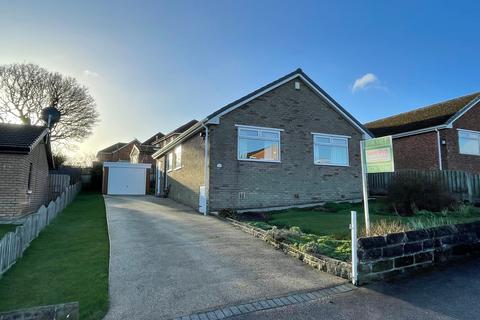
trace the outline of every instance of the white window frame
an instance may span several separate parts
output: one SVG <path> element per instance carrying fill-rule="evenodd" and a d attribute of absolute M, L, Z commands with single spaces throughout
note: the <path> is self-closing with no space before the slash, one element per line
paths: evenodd
<path fill-rule="evenodd" d="M 175 155 L 174 160 L 175 164 L 173 169 L 176 170 L 181 169 L 182 167 L 182 145 L 180 144 L 174 149 L 174 153 Z M 177 160 L 180 159 L 180 162 Z M 180 157 L 177 156 L 180 155 Z"/>
<path fill-rule="evenodd" d="M 240 125 L 236 124 L 237 130 L 237 160 L 240 161 L 261 162 L 272 163 L 281 163 L 281 133 L 284 129 L 273 128 L 244 125 Z M 240 157 L 240 129 L 253 130 L 258 131 L 258 137 L 247 137 L 256 140 L 268 141 L 272 141 L 272 139 L 262 138 L 260 132 L 278 133 L 278 160 L 253 159 L 245 159 Z"/>
<path fill-rule="evenodd" d="M 339 135 L 335 134 L 319 133 L 312 132 L 313 152 L 312 151 L 313 157 L 313 161 L 314 165 L 323 166 L 331 166 L 348 167 L 350 166 L 349 149 L 349 140 L 352 136 Z M 316 161 L 315 156 L 315 151 L 316 145 L 331 146 L 339 146 L 341 145 L 336 145 L 332 143 L 316 143 L 315 140 L 316 137 L 326 138 L 330 139 L 334 138 L 335 139 L 341 139 L 346 141 L 347 157 L 347 162 L 346 164 L 324 163 L 320 163 Z M 344 146 L 342 145 L 342 147 L 346 147 Z"/>
<path fill-rule="evenodd" d="M 457 129 L 458 133 L 458 146 L 459 154 L 468 155 L 480 156 L 480 152 L 478 153 L 474 153 L 462 152 L 460 142 L 460 134 L 463 133 L 467 133 L 477 135 L 477 140 L 479 144 L 480 144 L 480 131 L 469 130 L 463 129 Z M 479 146 L 479 151 L 480 149 L 480 145 Z"/>
<path fill-rule="evenodd" d="M 173 152 L 169 152 L 171 153 L 168 153 L 166 158 L 167 164 L 167 172 L 171 172 L 173 169 Z"/>

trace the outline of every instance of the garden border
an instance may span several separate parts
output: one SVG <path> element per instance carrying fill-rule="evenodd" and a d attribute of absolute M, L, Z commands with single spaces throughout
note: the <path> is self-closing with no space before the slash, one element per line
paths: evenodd
<path fill-rule="evenodd" d="M 216 217 L 251 235 L 268 243 L 277 249 L 281 250 L 286 254 L 296 258 L 308 265 L 314 268 L 327 273 L 343 278 L 350 281 L 352 277 L 352 268 L 351 263 L 346 262 L 322 255 L 314 255 L 301 251 L 290 245 L 280 241 L 278 241 L 269 236 L 266 231 L 236 220 L 229 218 L 224 218 L 216 215 Z"/>

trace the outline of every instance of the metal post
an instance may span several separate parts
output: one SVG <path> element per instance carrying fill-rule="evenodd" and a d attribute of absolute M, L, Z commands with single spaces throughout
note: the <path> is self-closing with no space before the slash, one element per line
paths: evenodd
<path fill-rule="evenodd" d="M 370 223 L 369 214 L 368 193 L 368 179 L 366 167 L 366 159 L 364 147 L 364 141 L 360 141 L 361 164 L 362 181 L 363 195 L 364 208 L 365 216 L 365 220 L 366 232 L 367 236 L 370 235 Z"/>
<path fill-rule="evenodd" d="M 352 283 L 357 286 L 358 280 L 358 264 L 357 243 L 357 212 L 355 211 L 351 211 L 351 222 L 350 226 L 351 232 L 351 242 L 352 260 L 351 258 L 352 264 Z"/>

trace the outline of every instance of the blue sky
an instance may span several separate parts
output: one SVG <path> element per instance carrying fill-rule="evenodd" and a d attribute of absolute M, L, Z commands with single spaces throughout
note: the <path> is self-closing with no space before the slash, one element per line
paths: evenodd
<path fill-rule="evenodd" d="M 230 1 L 6 1 L 0 5 L 0 63 L 31 62 L 75 77 L 88 86 L 96 99 L 101 116 L 101 123 L 96 127 L 94 135 L 81 144 L 79 152 L 94 152 L 117 141 L 129 141 L 135 137 L 142 140 L 159 131 L 166 132 L 193 118 L 200 119 L 211 112 L 269 82 L 300 67 L 325 90 L 361 121 L 365 122 L 428 104 L 480 90 L 480 51 L 478 13 L 480 6 L 476 1 L 330 1 Z"/>

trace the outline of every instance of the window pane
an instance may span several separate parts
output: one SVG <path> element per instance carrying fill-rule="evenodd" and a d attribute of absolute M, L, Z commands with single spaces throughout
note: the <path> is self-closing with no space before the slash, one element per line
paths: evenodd
<path fill-rule="evenodd" d="M 240 129 L 239 133 L 241 137 L 242 136 L 252 136 L 250 137 L 258 136 L 258 131 L 256 130 Z"/>
<path fill-rule="evenodd" d="M 278 140 L 279 138 L 279 133 L 275 132 L 271 132 L 263 131 L 261 132 L 261 136 L 265 138 L 274 139 Z"/>
<path fill-rule="evenodd" d="M 330 138 L 326 137 L 324 137 L 316 136 L 315 139 L 315 143 L 329 144 L 330 142 Z"/>
<path fill-rule="evenodd" d="M 347 140 L 343 138 L 332 138 L 332 143 L 338 145 L 346 146 L 347 144 Z"/>
<path fill-rule="evenodd" d="M 238 151 L 239 153 L 239 159 L 251 159 L 262 160 L 279 161 L 279 142 L 249 139 L 244 138 L 240 138 L 239 141 Z"/>
<path fill-rule="evenodd" d="M 181 145 L 177 147 L 176 146 L 175 153 L 175 169 L 181 168 L 182 154 L 182 150 Z"/>
<path fill-rule="evenodd" d="M 314 149 L 314 159 L 315 163 L 320 164 L 346 165 L 348 165 L 348 148 L 340 146 L 328 146 L 315 144 Z"/>
<path fill-rule="evenodd" d="M 460 137 L 459 139 L 460 153 L 469 154 L 480 154 L 480 143 L 478 139 L 472 139 Z"/>

